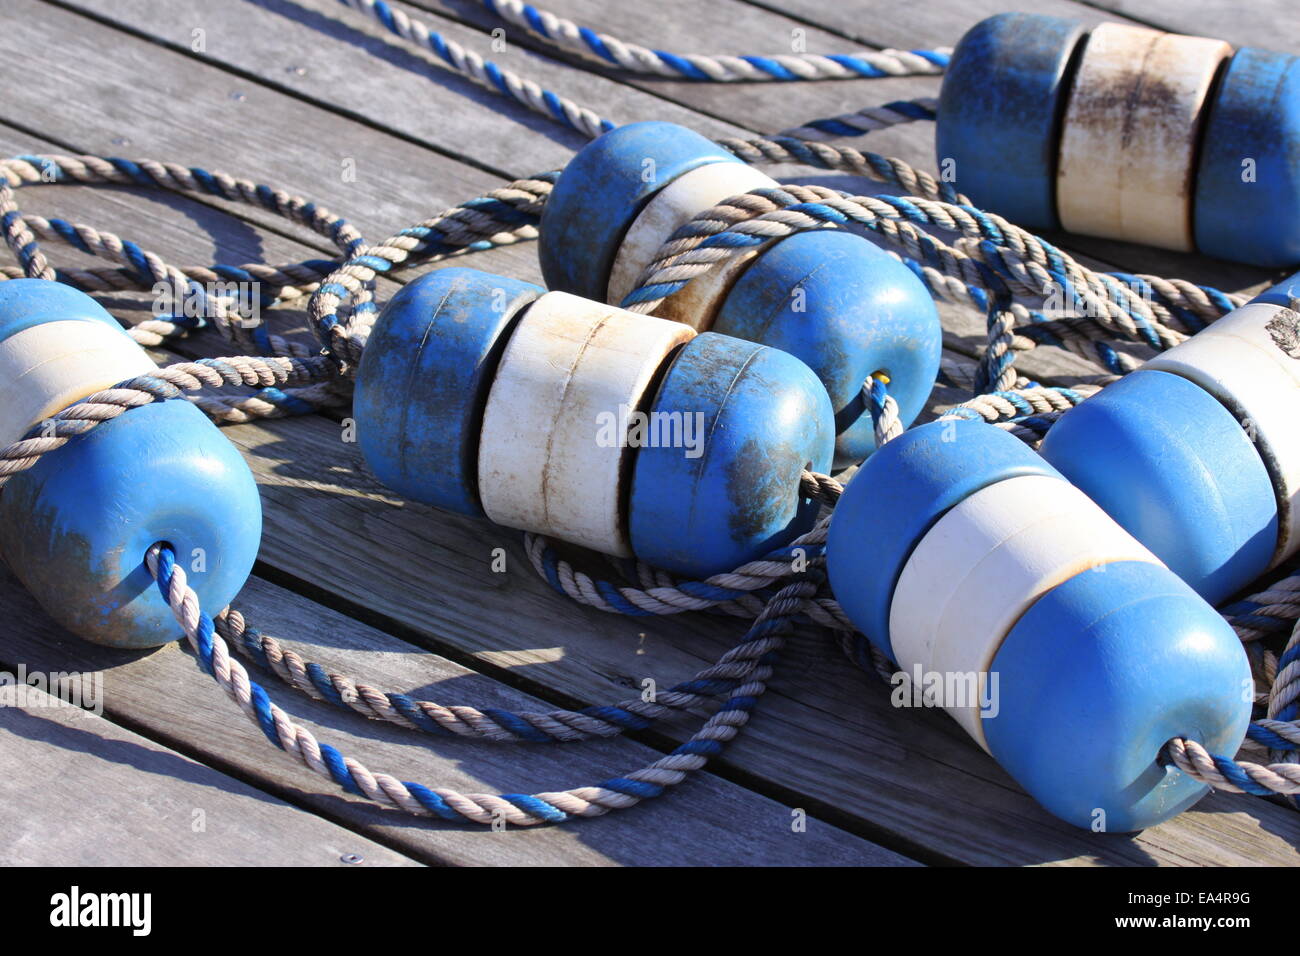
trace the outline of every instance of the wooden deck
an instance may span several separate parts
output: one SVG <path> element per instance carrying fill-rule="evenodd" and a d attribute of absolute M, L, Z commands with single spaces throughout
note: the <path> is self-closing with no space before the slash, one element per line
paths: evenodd
<path fill-rule="evenodd" d="M 728 864 L 1292 865 L 1300 861 L 1300 814 L 1265 801 L 1217 793 L 1173 821 L 1132 837 L 1073 830 L 1039 808 L 943 714 L 893 710 L 885 689 L 818 638 L 795 641 L 746 734 L 693 783 L 632 811 L 565 826 L 497 831 L 411 819 L 344 795 L 274 750 L 177 645 L 138 655 L 91 646 L 57 629 L 7 572 L 0 570 L 0 668 L 103 673 L 103 718 L 29 698 L 25 706 L 0 706 L 0 864 L 550 864 L 601 865 Z M 300 193 L 344 215 L 372 241 L 517 176 L 562 166 L 583 139 L 461 79 L 332 0 L 7 0 L 0 49 L 8 81 L 0 101 L 0 147 L 5 153 L 78 152 L 156 158 L 223 170 Z M 327 416 L 226 428 L 258 478 L 267 522 L 258 566 L 237 604 L 256 625 L 321 663 L 383 688 L 485 707 L 581 706 L 618 700 L 651 675 L 662 685 L 689 675 L 734 643 L 744 626 L 699 615 L 636 621 L 585 609 L 556 596 L 530 569 L 516 533 L 408 503 L 384 492 Z M 1300 53 L 1300 14 L 1291 0 L 1107 0 L 1086 5 L 1067 0 L 824 3 L 819 0 L 655 0 L 654 4 L 548 0 L 542 6 L 617 36 L 674 51 L 759 53 L 788 48 L 791 29 L 805 30 L 808 51 L 951 45 L 980 17 L 1016 7 L 1096 21 L 1113 17 Z M 678 718 L 623 740 L 564 746 L 494 745 L 426 738 L 313 703 L 265 677 L 272 698 L 340 750 L 405 779 L 472 790 L 527 792 L 591 783 L 644 764 L 685 738 L 700 717 Z M 512 29 L 500 61 L 620 123 L 651 118 L 681 122 L 710 135 L 767 133 L 875 103 L 936 93 L 938 78 L 718 86 L 578 71 Z M 175 264 L 277 262 L 334 255 L 324 242 L 258 212 L 151 192 L 64 187 L 22 191 L 23 209 L 90 223 L 140 242 Z M 1271 278 L 1259 270 L 1096 240 L 1062 240 L 1086 261 L 1247 291 Z M 395 3 L 486 56 L 493 19 L 471 0 Z M 917 124 L 870 135 L 863 146 L 933 169 L 931 125 Z M 1022 357 L 1021 368 L 1046 382 L 1079 382 L 1099 370 L 1047 347 Z M 527 243 L 474 256 L 467 264 L 539 282 L 535 246 Z M 971 357 L 983 335 L 982 316 L 944 308 L 950 354 Z M 158 359 L 223 353 L 213 336 L 198 336 Z M 779 170 L 786 181 L 863 184 L 810 171 Z M 106 303 L 124 316 L 144 300 L 124 295 Z M 87 264 L 62 246 L 49 247 L 56 264 Z M 508 550 L 507 573 L 488 570 L 495 547 Z M 281 310 L 276 327 L 301 326 L 302 313 Z M 807 832 L 792 830 L 792 808 L 807 811 Z M 939 390 L 936 406 L 963 397 Z"/>

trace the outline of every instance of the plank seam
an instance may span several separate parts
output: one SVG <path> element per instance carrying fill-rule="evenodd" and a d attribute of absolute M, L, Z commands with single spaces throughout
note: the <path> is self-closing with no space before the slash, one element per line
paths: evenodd
<path fill-rule="evenodd" d="M 39 0 L 73 15 L 80 17 L 235 76 L 243 80 L 318 109 L 341 116 L 367 128 L 383 133 L 483 172 L 511 180 L 519 177 L 468 155 L 459 154 L 400 130 L 385 126 L 352 109 L 335 104 L 321 101 L 223 61 L 198 55 L 184 46 L 95 12 L 84 10 L 62 0 Z M 655 93 L 641 90 L 611 77 L 612 82 L 674 106 L 680 105 Z M 470 80 L 448 71 L 447 76 L 478 89 Z M 545 59 L 565 68 L 571 65 L 547 55 Z M 690 112 L 707 119 L 715 118 L 691 106 Z M 366 37 L 372 35 L 349 23 L 349 28 Z M 401 49 L 411 49 L 414 45 L 406 44 Z M 453 22 L 437 15 L 432 14 L 445 22 Z M 532 120 L 531 116 L 525 110 L 525 118 Z M 430 69 L 443 69 L 430 64 Z M 531 175 L 532 171 L 518 175 Z"/>
<path fill-rule="evenodd" d="M 347 832 L 380 845 L 414 862 L 443 866 L 451 864 L 429 853 L 430 859 L 422 859 L 410 848 L 390 839 L 381 830 L 369 831 L 363 825 L 353 826 L 347 820 L 317 809 L 295 797 L 291 786 L 284 785 L 277 789 L 264 786 L 269 782 L 248 776 L 232 764 L 227 763 L 214 754 L 211 758 L 179 739 L 162 732 L 154 733 L 150 728 L 126 715 L 105 708 L 99 719 L 103 720 L 195 762 L 214 772 L 252 788 L 258 792 L 310 814 Z M 0 657 L 0 670 L 14 672 L 18 665 Z"/>

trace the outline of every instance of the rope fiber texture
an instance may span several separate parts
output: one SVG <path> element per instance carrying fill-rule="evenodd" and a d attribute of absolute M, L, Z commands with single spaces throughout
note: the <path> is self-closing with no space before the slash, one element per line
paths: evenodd
<path fill-rule="evenodd" d="M 342 259 L 356 253 L 363 245 L 362 237 L 349 223 L 318 204 L 281 190 L 205 169 L 147 160 L 139 161 L 91 156 L 32 155 L 0 160 L 0 227 L 20 266 L 0 269 L 0 279 L 35 278 L 61 281 L 87 292 L 151 291 L 157 304 L 184 305 L 183 313 L 143 319 L 127 330 L 141 346 L 157 348 L 211 324 L 230 345 L 279 357 L 306 359 L 311 355 L 305 346 L 271 333 L 259 317 L 260 308 L 308 295 L 340 261 L 317 259 L 279 265 L 253 263 L 176 268 L 135 243 L 84 224 L 26 214 L 17 207 L 15 190 L 24 186 L 55 184 L 149 187 L 208 196 L 235 203 L 256 205 L 329 239 Z M 255 395 L 239 397 L 195 395 L 188 398 L 217 422 L 232 423 L 312 412 L 341 405 L 347 400 L 330 381 L 307 388 L 278 389 L 272 376 L 261 375 Z M 40 240 L 66 243 L 79 251 L 115 262 L 116 267 L 56 270 L 39 247 Z M 352 309 L 368 312 L 374 283 L 356 288 Z M 252 304 L 238 297 L 257 298 L 258 313 L 249 314 Z"/>
<path fill-rule="evenodd" d="M 598 816 L 663 794 L 701 768 L 741 731 L 771 676 L 770 661 L 783 644 L 794 617 L 818 586 L 814 580 L 802 579 L 789 582 L 768 603 L 743 641 L 720 661 L 718 667 L 734 665 L 735 685 L 731 695 L 690 739 L 651 764 L 593 786 L 533 794 L 468 794 L 401 781 L 387 773 L 375 772 L 316 739 L 310 731 L 294 723 L 231 656 L 225 641 L 205 612 L 169 548 L 154 545 L 145 560 L 201 666 L 263 732 L 270 742 L 316 773 L 350 792 L 414 815 L 489 824 L 501 822 L 521 826 L 560 822 L 569 818 Z"/>
<path fill-rule="evenodd" d="M 763 56 L 706 56 L 653 50 L 592 30 L 518 0 L 482 0 L 487 10 L 546 46 L 629 73 L 711 82 L 802 81 L 941 74 L 947 66 L 952 48 L 908 51 L 884 50 L 827 55 L 792 52 Z M 373 20 L 393 34 L 436 55 L 448 69 L 482 87 L 513 100 L 532 111 L 593 138 L 617 126 L 594 111 L 480 55 L 381 0 L 339 0 L 344 6 Z M 869 118 L 841 118 L 844 127 L 857 130 L 855 136 L 874 128 L 925 118 L 903 104 L 893 104 L 900 108 Z M 832 128 L 819 126 L 819 135 Z"/>
<path fill-rule="evenodd" d="M 557 591 L 604 612 L 639 615 L 702 611 L 754 620 L 743 641 L 710 667 L 648 700 L 636 698 L 601 707 L 516 713 L 420 701 L 325 670 L 253 628 L 232 608 L 208 618 L 167 547 L 153 547 L 145 560 L 201 665 L 277 747 L 346 790 L 413 814 L 482 823 L 539 824 L 629 807 L 682 782 L 739 733 L 768 682 L 785 634 L 802 625 L 829 629 L 860 666 L 888 678 L 890 665 L 852 626 L 825 584 L 825 531 L 842 487 L 835 478 L 807 472 L 800 490 L 825 508 L 815 528 L 789 546 L 706 581 L 683 581 L 641 562 L 613 562 L 624 583 L 600 580 L 569 564 L 541 535 L 524 536 L 528 560 Z M 89 396 L 0 453 L 0 484 L 87 430 L 143 404 L 228 385 L 255 386 L 259 393 L 237 401 L 191 396 L 215 419 L 228 423 L 343 401 L 376 317 L 373 294 L 377 277 L 422 263 L 536 238 L 538 219 L 559 171 L 521 179 L 429 218 L 371 247 L 345 221 L 296 196 L 219 173 L 162 163 L 81 156 L 24 156 L 0 163 L 0 224 L 20 266 L 0 276 L 58 279 L 92 292 L 155 287 L 159 282 L 192 293 L 220 280 L 253 281 L 281 300 L 310 295 L 307 314 L 323 351 L 318 356 L 264 333 L 245 336 L 222 302 L 212 303 L 213 324 L 229 341 L 273 354 L 182 362 Z M 860 176 L 896 188 L 899 196 L 858 196 L 822 187 L 783 186 L 733 197 L 696 217 L 667 241 L 624 305 L 644 314 L 692 280 L 743 249 L 809 228 L 866 229 L 920 278 L 936 299 L 962 303 L 987 314 L 988 337 L 978 363 L 945 362 L 940 382 L 975 393 L 941 417 L 983 420 L 1035 446 L 1057 418 L 1098 388 L 1040 385 L 1015 373 L 1014 354 L 1046 344 L 1067 348 L 1120 377 L 1141 363 L 1125 345 L 1156 351 L 1176 345 L 1244 300 L 1178 279 L 1091 271 L 1044 240 L 972 205 L 950 185 L 898 160 L 823 141 L 934 117 L 934 100 L 920 98 L 810 122 L 779 136 L 719 142 L 748 164 L 793 163 Z M 433 733 L 506 741 L 573 741 L 642 729 L 669 712 L 700 708 L 712 697 L 726 697 L 694 736 L 653 764 L 594 786 L 540 794 L 468 794 L 429 788 L 370 771 L 291 722 L 229 653 L 230 645 L 298 691 L 366 716 Z M 176 268 L 134 243 L 80 224 L 21 214 L 13 191 L 27 184 L 66 183 L 150 186 L 258 205 L 329 238 L 340 258 L 271 266 L 259 263 Z M 1278 657 L 1263 642 L 1300 618 L 1300 573 L 1224 610 L 1247 646 L 1265 715 L 1251 724 L 1248 745 L 1266 749 L 1272 763 L 1237 762 L 1177 738 L 1161 756 L 1211 786 L 1248 793 L 1299 793 L 1300 627 Z M 489 11 L 549 46 L 630 72 L 714 82 L 811 80 L 940 73 L 950 51 L 868 51 L 838 56 L 706 57 L 651 50 L 593 31 L 517 0 L 483 0 Z M 402 37 L 432 50 L 455 71 L 591 137 L 614 126 L 606 119 L 472 53 L 379 0 L 340 0 Z M 883 380 L 869 379 L 863 386 L 880 445 L 902 433 L 896 404 Z M 38 242 L 59 241 L 114 264 L 107 268 L 54 270 Z M 141 344 L 156 345 L 206 324 L 178 318 L 140 322 L 130 332 Z"/>

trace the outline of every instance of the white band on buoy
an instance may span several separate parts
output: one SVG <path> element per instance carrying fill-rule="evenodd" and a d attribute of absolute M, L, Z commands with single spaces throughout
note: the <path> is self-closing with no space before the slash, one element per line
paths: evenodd
<path fill-rule="evenodd" d="M 1192 209 L 1197 142 L 1209 90 L 1221 64 L 1233 49 L 1222 41 L 1166 33 L 1114 23 L 1103 23 L 1089 33 L 1063 120 L 1057 175 L 1057 207 L 1062 226 L 1068 231 L 1131 241 L 1184 251 L 1194 249 Z"/>
<path fill-rule="evenodd" d="M 981 723 L 982 701 L 998 706 L 986 674 L 1004 638 L 1024 612 L 1047 591 L 1086 570 L 1119 561 L 1161 562 L 1077 488 L 1059 478 L 1032 474 L 1003 480 L 975 492 L 944 514 L 918 542 L 901 573 L 891 602 L 889 639 L 903 673 L 914 674 L 917 669 L 937 686 L 960 691 L 963 698 L 939 701 L 981 747 L 988 750 Z"/>
<path fill-rule="evenodd" d="M 486 515 L 497 524 L 550 535 L 612 555 L 631 557 L 623 505 L 630 461 L 634 451 L 626 443 L 629 413 L 644 409 L 653 396 L 646 394 L 672 351 L 696 335 L 684 325 L 626 311 L 561 292 L 549 292 L 532 303 L 521 318 L 505 350 L 485 407 L 478 458 L 480 499 Z"/>
<path fill-rule="evenodd" d="M 1279 540 L 1273 567 L 1300 549 L 1300 426 L 1295 413 L 1300 406 L 1300 360 L 1291 358 L 1274 343 L 1266 326 L 1279 314 L 1290 311 L 1281 306 L 1256 301 L 1235 310 L 1180 345 L 1149 360 L 1143 367 L 1181 375 L 1212 394 L 1238 418 L 1261 454 L 1273 480 L 1279 503 Z"/>
<path fill-rule="evenodd" d="M 709 209 L 725 199 L 760 188 L 777 187 L 777 182 L 748 164 L 728 162 L 713 162 L 686 172 L 662 188 L 641 211 L 628 229 L 614 260 L 609 277 L 607 298 L 610 303 L 618 304 L 633 290 L 643 271 L 674 232 L 701 212 Z M 707 324 L 674 317 L 678 321 L 683 321 L 700 331 L 707 330 Z"/>
<path fill-rule="evenodd" d="M 32 326 L 0 340 L 0 448 L 20 439 L 34 425 L 91 394 L 128 379 L 155 372 L 158 368 L 141 347 L 122 331 L 98 321 L 60 320 Z"/>

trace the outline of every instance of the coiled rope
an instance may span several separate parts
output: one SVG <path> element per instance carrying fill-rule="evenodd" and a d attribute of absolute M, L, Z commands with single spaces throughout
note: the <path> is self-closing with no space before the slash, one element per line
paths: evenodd
<path fill-rule="evenodd" d="M 133 242 L 83 224 L 21 213 L 13 191 L 24 186 L 55 184 L 144 186 L 182 193 L 195 193 L 260 207 L 329 239 L 344 257 L 353 255 L 364 245 L 361 235 L 345 220 L 317 204 L 287 192 L 222 173 L 168 163 L 87 156 L 21 156 L 0 161 L 0 230 L 21 265 L 0 271 L 0 279 L 24 277 L 57 280 L 89 292 L 141 289 L 154 293 L 157 302 L 188 304 L 185 314 L 146 319 L 126 330 L 141 346 L 156 347 L 206 326 L 209 318 L 225 340 L 242 348 L 303 360 L 311 354 L 306 347 L 270 333 L 263 322 L 247 320 L 244 308 L 221 293 L 233 283 L 258 292 L 258 308 L 310 294 L 338 262 L 320 259 L 277 265 L 254 263 L 177 268 Z M 254 419 L 309 413 L 345 403 L 332 380 L 282 391 L 271 374 L 249 383 L 261 387 L 255 395 L 235 398 L 190 395 L 190 399 L 219 423 L 240 423 Z M 38 240 L 62 241 L 85 253 L 117 263 L 117 267 L 56 271 L 41 251 Z M 358 286 L 352 308 L 364 308 L 374 295 L 372 283 Z"/>
<path fill-rule="evenodd" d="M 556 812 L 596 815 L 584 805 L 566 803 L 573 795 L 610 810 L 634 804 L 592 792 L 602 789 L 641 799 L 658 795 L 703 763 L 739 732 L 771 675 L 770 658 L 781 648 L 783 636 L 814 601 L 825 578 L 818 572 L 801 571 L 760 611 L 741 644 L 687 682 L 677 684 L 650 701 L 640 697 L 580 711 L 512 712 L 443 705 L 378 690 L 310 663 L 248 626 L 241 614 L 227 609 L 213 622 L 204 614 L 168 548 L 153 548 L 147 564 L 203 666 L 279 746 L 346 789 L 423 816 L 426 810 L 449 819 L 457 816 L 489 824 L 504 800 L 522 812 L 507 821 L 524 825 L 558 820 Z M 227 653 L 226 641 L 304 694 L 365 716 L 437 734 L 519 742 L 574 741 L 620 734 L 629 729 L 642 729 L 666 713 L 699 705 L 709 696 L 732 695 L 695 736 L 653 766 L 654 773 L 637 772 L 592 788 L 529 796 L 547 806 L 521 803 L 518 795 L 462 795 L 446 790 L 430 791 L 406 783 L 406 793 L 354 762 L 331 753 L 274 706 Z M 1300 765 L 1285 762 L 1266 765 L 1212 755 L 1192 739 L 1174 738 L 1163 754 L 1185 772 L 1218 789 L 1263 795 L 1300 793 Z M 1284 754 L 1300 749 L 1300 724 L 1293 718 L 1300 690 L 1300 632 L 1296 630 L 1279 662 L 1282 670 L 1268 697 L 1268 717 L 1252 721 L 1248 737 Z M 655 784 L 658 788 L 627 792 L 626 780 Z M 419 792 L 434 792 L 444 803 L 420 799 Z M 880 655 L 874 655 L 870 670 L 880 670 Z M 667 765 L 675 756 L 692 758 Z M 818 554 L 809 567 L 825 560 Z M 760 631 L 767 641 L 756 645 Z M 674 773 L 661 775 L 670 765 Z"/>
<path fill-rule="evenodd" d="M 681 581 L 637 561 L 625 572 L 638 586 L 617 586 L 572 568 L 538 535 L 524 537 L 529 560 L 558 591 L 600 610 L 637 615 L 703 610 L 755 619 L 744 640 L 716 664 L 648 701 L 637 698 L 604 707 L 519 714 L 437 704 L 375 689 L 314 665 L 251 628 L 236 610 L 207 618 L 167 547 L 153 547 L 145 561 L 201 664 L 276 745 L 345 789 L 417 815 L 530 825 L 631 806 L 681 782 L 738 734 L 767 681 L 785 633 L 803 621 L 833 629 L 858 664 L 887 675 L 887 662 L 853 629 L 824 583 L 824 548 L 828 514 L 786 549 L 704 582 Z M 222 278 L 259 282 L 286 298 L 312 293 L 308 313 L 326 352 L 318 357 L 255 335 L 252 343 L 288 354 L 211 359 L 172 366 L 87 397 L 0 453 L 0 485 L 64 443 L 133 407 L 207 387 L 260 386 L 266 394 L 288 384 L 315 398 L 347 384 L 374 322 L 374 280 L 400 267 L 536 237 L 537 219 L 558 172 L 519 180 L 367 247 L 345 222 L 294 196 L 200 169 L 93 157 L 21 157 L 4 163 L 0 225 L 21 266 L 3 275 L 59 278 L 91 291 L 170 284 L 179 289 Z M 1180 280 L 1092 272 L 1036 236 L 972 207 L 949 186 L 897 160 L 817 141 L 818 137 L 852 135 L 933 116 L 933 101 L 919 99 L 811 122 L 784 136 L 722 143 L 747 163 L 792 162 L 849 172 L 900 187 L 903 196 L 863 197 L 817 187 L 785 187 L 737 196 L 702 214 L 669 239 L 626 304 L 643 313 L 735 252 L 802 229 L 854 225 L 870 229 L 939 297 L 963 302 L 988 313 L 989 340 L 977 369 L 944 371 L 978 393 L 942 417 L 984 419 L 1035 445 L 1057 417 L 1095 389 L 1044 387 L 1015 375 L 1012 352 L 1050 343 L 1069 347 L 1120 375 L 1136 366 L 1135 358 L 1110 346 L 1111 338 L 1157 350 L 1175 345 L 1244 300 Z M 573 740 L 614 735 L 723 694 L 731 695 L 695 736 L 653 765 L 596 786 L 543 794 L 468 795 L 406 783 L 365 769 L 294 724 L 229 655 L 227 641 L 299 691 L 365 715 L 432 732 L 497 740 Z M 330 237 L 342 254 L 339 262 L 173 268 L 141 247 L 90 227 L 20 214 L 11 189 L 31 183 L 67 181 L 155 186 L 261 205 Z M 1300 684 L 1300 628 L 1276 658 L 1257 641 L 1300 616 L 1300 574 L 1236 604 L 1227 615 L 1246 643 L 1268 715 L 1252 723 L 1248 739 L 1284 761 L 1265 765 L 1211 755 L 1192 740 L 1171 740 L 1162 757 L 1211 786 L 1250 793 L 1300 793 L 1296 710 Z M 603 59 L 624 70 L 713 81 L 821 79 L 941 72 L 948 51 L 881 51 L 842 56 L 706 57 L 672 55 L 627 44 L 514 0 L 484 0 L 489 10 L 568 52 Z M 459 72 L 590 136 L 614 125 L 438 36 L 380 0 L 341 0 L 436 53 Z M 112 269 L 53 271 L 38 248 L 38 240 L 62 241 L 118 264 Z M 903 430 L 884 381 L 863 383 L 880 445 Z M 831 509 L 842 490 L 833 477 L 804 473 L 801 491 Z M 153 345 L 201 324 L 152 321 L 132 330 L 138 341 Z M 1064 305 L 1049 314 L 1023 304 L 1060 291 Z M 260 414 L 208 405 L 205 410 L 228 422 Z M 242 341 L 219 304 L 215 325 L 233 341 Z M 957 234 L 948 245 L 917 226 Z"/>
<path fill-rule="evenodd" d="M 700 769 L 742 730 L 771 676 L 770 660 L 781 647 L 798 611 L 818 586 L 812 572 L 785 585 L 768 603 L 747 634 L 744 642 L 725 655 L 718 667 L 733 667 L 733 693 L 689 740 L 647 766 L 592 786 L 533 794 L 469 794 L 402 781 L 385 773 L 374 772 L 314 737 L 310 731 L 294 723 L 230 655 L 225 641 L 204 612 L 169 548 L 154 545 L 145 561 L 201 666 L 263 732 L 269 741 L 321 776 L 356 794 L 414 815 L 487 824 L 502 822 L 522 826 L 560 822 L 571 817 L 595 817 L 660 795 Z"/>

